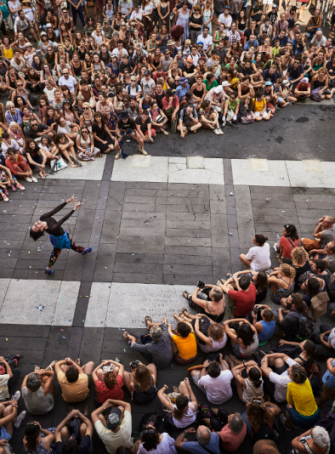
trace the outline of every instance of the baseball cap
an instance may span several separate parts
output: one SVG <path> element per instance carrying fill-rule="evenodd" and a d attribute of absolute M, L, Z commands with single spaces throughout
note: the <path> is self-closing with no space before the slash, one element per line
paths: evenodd
<path fill-rule="evenodd" d="M 145 70 L 144 75 L 147 76 L 151 75 L 150 71 L 149 70 Z"/>
<path fill-rule="evenodd" d="M 286 80 L 283 80 L 282 84 L 285 86 L 289 86 L 290 85 L 289 81 L 285 79 Z"/>
<path fill-rule="evenodd" d="M 122 413 L 120 409 L 118 407 L 114 407 L 110 412 L 110 413 L 107 420 L 107 427 L 111 430 L 115 430 L 120 424 L 121 417 Z"/>
<path fill-rule="evenodd" d="M 187 61 L 192 62 L 193 64 L 193 60 L 191 56 L 190 55 L 187 57 Z"/>
<path fill-rule="evenodd" d="M 301 82 L 304 83 L 308 83 L 309 81 L 307 77 L 303 77 L 305 78 L 302 78 Z"/>
<path fill-rule="evenodd" d="M 174 96 L 175 94 L 175 90 L 171 89 L 168 89 L 166 93 L 167 95 L 167 96 L 171 97 L 169 96 Z"/>
<path fill-rule="evenodd" d="M 265 84 L 265 86 L 272 86 L 272 82 L 271 81 L 267 81 Z"/>

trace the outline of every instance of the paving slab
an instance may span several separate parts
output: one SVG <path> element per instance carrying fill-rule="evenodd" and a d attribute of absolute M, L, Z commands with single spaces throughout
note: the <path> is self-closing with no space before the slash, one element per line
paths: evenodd
<path fill-rule="evenodd" d="M 112 181 L 126 181 L 141 182 L 164 183 L 168 181 L 168 157 L 158 157 L 138 155 L 133 155 L 124 160 L 118 160 L 114 163 L 113 172 L 111 178 Z"/>
<path fill-rule="evenodd" d="M 48 180 L 62 180 L 66 179 L 75 180 L 94 180 L 101 181 L 103 176 L 106 159 L 106 155 L 102 155 L 102 157 L 94 160 L 96 161 L 82 162 L 82 167 L 73 168 L 69 166 L 65 169 L 57 172 L 52 175 L 48 175 Z"/>
<path fill-rule="evenodd" d="M 245 159 L 232 159 L 232 168 L 234 185 L 245 185 L 254 186 L 252 185 L 271 186 L 275 185 L 278 186 L 290 186 L 290 182 L 285 161 Z M 256 165 L 254 161 L 260 161 L 260 166 Z"/>

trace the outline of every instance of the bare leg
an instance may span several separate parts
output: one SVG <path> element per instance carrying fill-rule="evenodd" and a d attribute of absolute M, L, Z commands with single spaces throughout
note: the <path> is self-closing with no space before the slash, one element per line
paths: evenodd
<path fill-rule="evenodd" d="M 181 381 L 179 385 L 179 392 L 185 395 L 188 395 L 188 389 L 184 381 Z"/>
<path fill-rule="evenodd" d="M 157 378 L 157 369 L 155 365 L 156 364 L 151 363 L 147 365 L 147 367 L 150 371 L 151 375 L 155 376 L 153 377 L 154 381 L 154 384 L 156 384 Z"/>
<path fill-rule="evenodd" d="M 70 435 L 70 434 L 69 430 L 67 426 L 65 426 L 61 429 L 60 433 L 62 440 L 63 440 L 67 439 Z"/>
<path fill-rule="evenodd" d="M 86 433 L 87 427 L 88 426 L 84 423 L 82 423 L 80 427 L 80 434 L 81 438 L 84 438 Z"/>
<path fill-rule="evenodd" d="M 239 259 L 240 257 L 241 262 L 247 266 L 249 269 L 251 265 L 251 260 L 247 260 L 245 254 L 240 254 Z"/>
<path fill-rule="evenodd" d="M 124 371 L 123 380 L 126 387 L 129 393 L 132 394 L 132 389 L 130 388 L 130 384 L 132 376 L 132 374 L 126 371 Z"/>
<path fill-rule="evenodd" d="M 93 361 L 91 361 L 89 362 L 83 366 L 82 367 L 84 373 L 88 374 L 92 374 L 95 365 Z"/>

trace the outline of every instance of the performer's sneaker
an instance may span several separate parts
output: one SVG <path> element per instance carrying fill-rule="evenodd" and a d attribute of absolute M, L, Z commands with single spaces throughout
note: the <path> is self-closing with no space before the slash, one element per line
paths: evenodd
<path fill-rule="evenodd" d="M 46 269 L 45 272 L 46 274 L 51 275 L 54 273 L 54 270 L 50 269 Z"/>
<path fill-rule="evenodd" d="M 91 247 L 84 249 L 85 250 L 81 253 L 84 255 L 88 253 L 92 252 L 92 247 Z"/>

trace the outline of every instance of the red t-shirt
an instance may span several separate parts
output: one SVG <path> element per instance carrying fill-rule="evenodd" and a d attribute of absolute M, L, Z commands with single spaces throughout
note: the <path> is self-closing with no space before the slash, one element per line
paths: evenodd
<path fill-rule="evenodd" d="M 116 379 L 117 379 L 117 382 L 115 386 L 111 389 L 108 388 L 105 383 L 98 380 L 95 381 L 95 388 L 97 392 L 97 398 L 98 402 L 102 404 L 108 399 L 124 400 L 124 392 L 122 388 L 124 384 L 123 379 L 119 374 Z"/>
<path fill-rule="evenodd" d="M 228 290 L 228 294 L 231 298 L 235 300 L 236 304 L 235 315 L 237 317 L 245 317 L 253 310 L 256 298 L 256 289 L 255 285 L 251 283 L 249 287 L 248 291 L 242 291 Z"/>
<path fill-rule="evenodd" d="M 246 435 L 247 431 L 247 427 L 245 423 L 244 422 L 244 427 L 240 433 L 236 434 L 233 433 L 229 427 L 229 424 L 226 424 L 222 429 L 220 433 L 221 443 L 222 447 L 227 451 L 232 452 L 236 451 L 242 443 Z"/>
<path fill-rule="evenodd" d="M 308 83 L 305 84 L 300 81 L 297 85 L 296 88 L 299 91 L 308 91 L 308 89 L 309 89 L 311 85 Z"/>
<path fill-rule="evenodd" d="M 279 244 L 283 247 L 282 256 L 283 257 L 289 259 L 291 258 L 291 254 L 292 250 L 296 247 L 299 247 L 299 239 L 293 241 L 284 236 L 282 236 L 279 242 Z"/>

